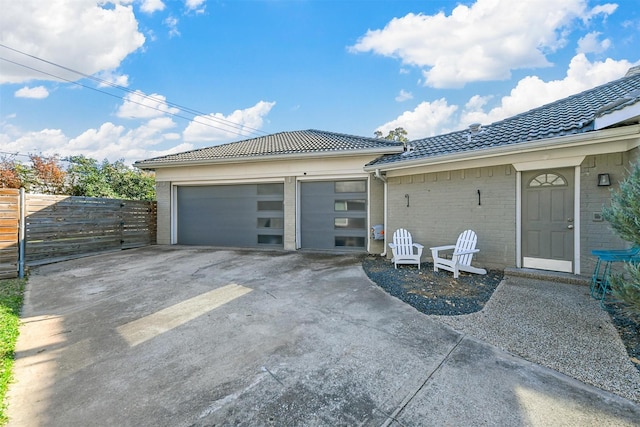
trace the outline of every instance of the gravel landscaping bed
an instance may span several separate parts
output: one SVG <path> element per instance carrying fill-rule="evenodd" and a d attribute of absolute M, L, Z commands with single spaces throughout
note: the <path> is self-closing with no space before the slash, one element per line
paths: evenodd
<path fill-rule="evenodd" d="M 639 372 L 640 370 L 640 319 L 635 319 L 626 312 L 620 303 L 611 302 L 605 304 L 605 308 L 611 317 L 612 321 L 618 332 L 632 361 Z"/>
<path fill-rule="evenodd" d="M 409 304 L 423 313 L 428 314 L 449 316 L 473 313 L 481 310 L 503 278 L 503 271 L 491 270 L 485 275 L 461 273 L 458 279 L 453 279 L 453 273 L 446 271 L 433 272 L 433 263 L 422 263 L 420 272 L 415 265 L 399 265 L 397 269 L 387 260 L 380 257 L 369 256 L 363 260 L 363 268 L 370 279 L 391 295 Z"/>

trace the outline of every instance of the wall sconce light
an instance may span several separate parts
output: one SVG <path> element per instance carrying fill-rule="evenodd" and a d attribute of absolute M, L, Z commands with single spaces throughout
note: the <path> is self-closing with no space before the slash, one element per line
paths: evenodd
<path fill-rule="evenodd" d="M 598 186 L 609 186 L 611 185 L 609 173 L 605 173 L 601 174 L 598 174 Z"/>

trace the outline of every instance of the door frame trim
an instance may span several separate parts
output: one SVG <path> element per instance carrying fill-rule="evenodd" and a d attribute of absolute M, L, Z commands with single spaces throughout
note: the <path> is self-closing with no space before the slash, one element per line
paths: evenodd
<path fill-rule="evenodd" d="M 574 247 L 573 274 L 580 274 L 581 269 L 580 254 L 581 247 L 580 242 L 581 227 L 580 206 L 580 193 L 581 189 L 580 180 L 581 165 L 586 156 L 576 156 L 564 158 L 522 163 L 514 163 L 513 166 L 516 170 L 516 267 L 521 269 L 523 264 L 522 249 L 522 171 L 545 170 L 557 168 L 565 168 L 574 167 Z"/>

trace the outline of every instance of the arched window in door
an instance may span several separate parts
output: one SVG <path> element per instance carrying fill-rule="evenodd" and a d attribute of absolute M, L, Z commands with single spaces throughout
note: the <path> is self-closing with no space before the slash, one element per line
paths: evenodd
<path fill-rule="evenodd" d="M 544 187 L 552 187 L 567 186 L 568 184 L 566 179 L 561 175 L 556 173 L 550 172 L 544 172 L 532 178 L 528 185 L 529 188 Z"/>

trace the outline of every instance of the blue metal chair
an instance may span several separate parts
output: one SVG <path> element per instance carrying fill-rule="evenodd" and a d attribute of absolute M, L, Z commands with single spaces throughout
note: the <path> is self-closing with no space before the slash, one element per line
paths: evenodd
<path fill-rule="evenodd" d="M 616 262 L 629 262 L 636 263 L 640 262 L 640 246 L 622 250 L 593 250 L 592 254 L 598 257 L 592 278 L 590 290 L 590 294 L 594 298 L 600 299 L 601 305 L 604 306 L 605 296 L 610 287 L 610 277 L 612 264 Z"/>
<path fill-rule="evenodd" d="M 633 248 L 618 250 L 592 250 L 591 253 L 598 258 L 596 264 L 592 277 L 591 286 L 591 293 L 592 297 L 595 297 L 594 293 L 601 283 L 600 272 L 603 260 L 605 263 L 605 270 L 610 271 L 610 263 L 616 261 L 618 257 L 631 257 L 640 254 L 640 247 L 631 247 Z M 602 277 L 606 277 L 604 273 Z M 608 259 L 606 261 L 602 258 Z"/>

